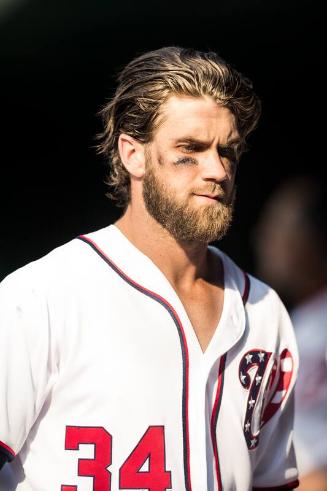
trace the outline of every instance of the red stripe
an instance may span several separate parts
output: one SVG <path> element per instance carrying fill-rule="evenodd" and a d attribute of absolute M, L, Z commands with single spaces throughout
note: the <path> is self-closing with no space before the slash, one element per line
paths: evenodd
<path fill-rule="evenodd" d="M 221 358 L 219 365 L 218 374 L 218 379 L 216 395 L 211 417 L 210 430 L 211 428 L 211 437 L 214 455 L 217 482 L 218 484 L 218 490 L 221 491 L 221 481 L 219 460 L 218 451 L 216 432 L 217 421 L 221 398 L 223 383 L 223 376 L 225 365 L 226 355 Z"/>
<path fill-rule="evenodd" d="M 144 287 L 132 279 L 118 267 L 100 247 L 91 239 L 82 234 L 80 238 L 93 245 L 94 248 L 111 263 L 121 276 L 125 278 L 126 280 L 137 288 L 147 293 L 152 297 L 157 299 L 162 303 L 166 305 L 173 314 L 179 326 L 182 337 L 185 353 L 185 377 L 186 381 L 185 386 L 185 409 L 186 431 L 185 439 L 187 462 L 186 461 L 187 473 L 188 491 L 192 491 L 191 481 L 190 460 L 189 426 L 189 413 L 188 409 L 189 393 L 189 357 L 187 344 L 184 329 L 177 313 L 170 303 L 160 295 Z"/>
<path fill-rule="evenodd" d="M 253 491 L 282 491 L 291 490 L 296 488 L 299 486 L 299 482 L 300 481 L 296 480 L 289 483 L 275 487 L 253 487 Z"/>
<path fill-rule="evenodd" d="M 293 361 L 292 354 L 285 348 L 281 354 L 281 362 L 287 358 L 291 359 L 292 363 L 292 369 L 290 372 L 286 371 L 287 372 L 283 371 L 281 367 L 280 368 L 279 378 L 277 386 L 270 398 L 270 399 L 263 413 L 261 426 L 265 425 L 275 414 L 285 399 L 288 393 L 293 374 Z M 273 402 L 274 397 L 278 391 L 285 391 L 284 394 L 279 402 Z"/>
<path fill-rule="evenodd" d="M 4 448 L 7 451 L 14 457 L 16 456 L 15 452 L 12 450 L 13 449 L 1 441 L 0 442 L 0 446 Z"/>
<path fill-rule="evenodd" d="M 211 431 L 211 437 L 214 455 L 215 464 L 216 472 L 216 476 L 218 487 L 218 491 L 222 491 L 222 487 L 221 480 L 219 459 L 216 432 L 217 421 L 221 398 L 223 385 L 223 377 L 226 359 L 226 355 L 221 358 L 218 371 L 218 379 L 217 390 L 214 404 L 211 417 L 210 429 Z M 250 288 L 250 281 L 248 275 L 243 271 L 244 277 L 244 289 L 242 297 L 243 304 L 245 305 L 248 299 Z"/>

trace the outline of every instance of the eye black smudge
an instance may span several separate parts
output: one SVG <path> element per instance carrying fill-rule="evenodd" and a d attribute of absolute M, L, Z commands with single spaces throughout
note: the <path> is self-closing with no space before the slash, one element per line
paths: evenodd
<path fill-rule="evenodd" d="M 180 158 L 174 162 L 174 165 L 196 165 L 197 163 L 196 159 L 195 159 L 191 157 L 183 157 L 181 158 Z"/>

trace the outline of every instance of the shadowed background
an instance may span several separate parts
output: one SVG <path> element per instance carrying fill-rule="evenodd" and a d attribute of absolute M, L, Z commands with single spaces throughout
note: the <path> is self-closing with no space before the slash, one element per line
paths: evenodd
<path fill-rule="evenodd" d="M 322 108 L 325 84 L 322 75 L 324 60 L 322 1 L 233 0 L 190 2 L 179 1 L 152 2 L 148 0 L 119 2 L 99 0 L 93 2 L 82 0 L 0 0 L 1 118 L 1 196 L 0 279 L 18 267 L 37 258 L 79 234 L 94 230 L 114 221 L 119 213 L 105 195 L 105 162 L 94 152 L 94 135 L 100 131 L 101 123 L 96 113 L 114 90 L 116 72 L 135 56 L 147 50 L 173 44 L 202 49 L 213 49 L 252 79 L 256 90 L 263 100 L 263 115 L 258 129 L 250 141 L 250 150 L 241 161 L 238 178 L 238 195 L 234 224 L 228 236 L 221 243 L 221 248 L 231 255 L 243 268 L 253 272 L 251 233 L 267 195 L 287 176 L 302 172 L 323 173 L 322 150 L 324 141 Z"/>

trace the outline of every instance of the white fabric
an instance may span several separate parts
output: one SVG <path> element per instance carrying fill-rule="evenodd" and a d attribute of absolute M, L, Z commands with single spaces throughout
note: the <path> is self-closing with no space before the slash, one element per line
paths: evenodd
<path fill-rule="evenodd" d="M 245 310 L 242 301 L 244 278 L 242 271 L 225 255 L 217 250 L 223 261 L 225 286 L 223 312 L 217 329 L 205 353 L 201 349 L 181 301 L 161 271 L 125 238 L 114 225 L 88 235 L 132 281 L 143 286 L 141 291 L 120 276 L 86 243 L 76 239 L 10 275 L 0 286 L 0 440 L 19 455 L 0 474 L 0 489 L 26 491 L 61 491 L 61 485 L 76 485 L 78 491 L 107 491 L 93 482 L 93 478 L 78 474 L 79 459 L 93 459 L 94 444 L 81 444 L 78 450 L 65 450 L 66 427 L 101 427 L 112 436 L 111 464 L 107 467 L 111 474 L 111 490 L 119 491 L 119 470 L 150 426 L 164 428 L 165 464 L 167 472 L 171 472 L 171 489 L 175 491 L 185 491 L 183 440 L 183 363 L 181 339 L 174 320 L 165 306 L 158 301 L 159 296 L 173 308 L 183 327 L 189 359 L 189 379 L 187 405 L 192 491 L 218 491 L 213 448 L 210 435 L 210 421 L 216 395 L 218 367 L 223 355 L 227 354 L 223 385 L 216 430 L 222 487 L 224 491 L 248 491 L 255 487 L 281 486 L 295 480 L 297 476 L 291 439 L 292 413 L 292 394 L 298 361 L 293 332 L 287 313 L 273 290 L 251 277 L 250 295 Z M 278 357 L 287 348 L 293 357 L 291 381 L 286 395 L 277 411 L 262 428 L 258 445 L 250 451 L 246 443 L 243 428 L 250 392 L 240 384 L 240 364 L 246 354 L 259 349 L 261 362 L 272 352 L 268 368 L 272 369 L 274 357 Z M 260 392 L 254 404 L 253 426 L 259 428 L 261 415 L 270 395 L 264 390 L 268 383 L 268 370 L 259 378 Z M 5 484 L 11 471 L 17 484 Z M 248 373 L 254 385 L 255 364 Z M 156 300 L 144 291 L 155 292 Z"/>
<path fill-rule="evenodd" d="M 299 349 L 300 363 L 299 377 L 296 386 L 296 408 L 294 432 L 299 470 L 300 474 L 306 474 L 312 471 L 323 467 L 327 468 L 327 289 L 297 308 L 291 313 Z"/>

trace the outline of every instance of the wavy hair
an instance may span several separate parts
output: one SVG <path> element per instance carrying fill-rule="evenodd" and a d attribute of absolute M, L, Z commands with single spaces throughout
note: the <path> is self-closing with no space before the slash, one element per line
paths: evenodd
<path fill-rule="evenodd" d="M 151 142 L 159 121 L 161 108 L 170 95 L 184 95 L 197 97 L 210 96 L 221 105 L 229 108 L 235 117 L 236 123 L 244 148 L 247 137 L 256 126 L 261 112 L 260 100 L 254 92 L 251 81 L 236 70 L 213 52 L 204 52 L 176 47 L 166 47 L 143 54 L 131 61 L 121 72 L 118 77 L 118 85 L 114 95 L 100 112 L 104 125 L 104 130 L 98 137 L 100 142 L 97 146 L 98 152 L 106 156 L 109 164 L 109 171 L 106 179 L 109 189 L 107 196 L 115 200 L 118 206 L 126 207 L 130 199 L 130 177 L 121 161 L 118 149 L 118 140 L 121 133 L 125 133 L 143 143 Z"/>

